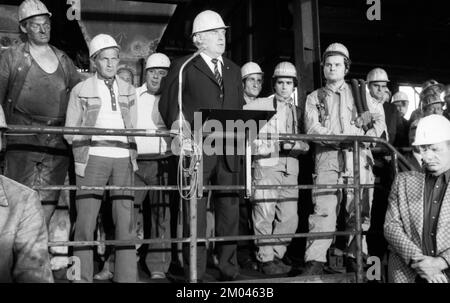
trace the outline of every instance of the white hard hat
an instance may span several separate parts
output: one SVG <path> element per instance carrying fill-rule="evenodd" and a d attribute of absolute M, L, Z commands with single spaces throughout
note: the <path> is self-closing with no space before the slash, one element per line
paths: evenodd
<path fill-rule="evenodd" d="M 153 54 L 149 56 L 147 60 L 145 69 L 154 68 L 170 68 L 170 64 L 171 64 L 170 60 L 165 54 L 161 53 L 153 53 Z"/>
<path fill-rule="evenodd" d="M 197 15 L 194 20 L 193 23 L 192 36 L 196 33 L 223 28 L 229 28 L 224 23 L 220 15 L 217 13 L 213 11 L 209 10 L 205 10 Z"/>
<path fill-rule="evenodd" d="M 242 66 L 241 71 L 242 80 L 243 80 L 252 74 L 259 74 L 263 75 L 264 74 L 260 67 L 257 63 L 252 62 L 248 62 Z"/>
<path fill-rule="evenodd" d="M 272 78 L 283 77 L 291 77 L 297 79 L 297 72 L 295 66 L 291 63 L 286 61 L 284 62 L 280 62 L 275 68 Z"/>
<path fill-rule="evenodd" d="M 31 17 L 39 15 L 43 15 L 45 14 L 51 17 L 52 15 L 48 10 L 47 8 L 41 1 L 37 0 L 24 0 L 20 5 L 18 11 L 19 22 L 23 22 L 22 21 Z"/>
<path fill-rule="evenodd" d="M 101 50 L 109 48 L 116 48 L 120 51 L 120 47 L 117 43 L 114 38 L 109 35 L 105 34 L 98 34 L 90 41 L 89 48 L 89 57 L 91 58 Z"/>
<path fill-rule="evenodd" d="M 414 142 L 411 144 L 415 146 L 420 145 L 429 145 L 444 142 L 450 140 L 450 121 L 442 115 L 433 114 L 423 118 L 418 122 L 417 128 Z"/>
<path fill-rule="evenodd" d="M 388 76 L 385 70 L 381 68 L 375 68 L 371 70 L 367 75 L 366 81 L 369 83 L 372 82 L 389 82 Z"/>
<path fill-rule="evenodd" d="M 407 94 L 403 92 L 399 91 L 398 92 L 394 94 L 391 101 L 392 103 L 399 102 L 408 102 L 409 104 L 409 99 Z"/>
<path fill-rule="evenodd" d="M 6 121 L 3 109 L 0 105 L 0 129 L 6 129 L 7 127 Z M 0 148 L 1 150 L 1 145 Z"/>
<path fill-rule="evenodd" d="M 343 44 L 335 42 L 335 43 L 330 44 L 325 51 L 323 55 L 323 61 L 325 61 L 326 57 L 334 55 L 341 55 L 345 57 L 346 59 L 350 60 L 349 52 L 348 50 Z"/>

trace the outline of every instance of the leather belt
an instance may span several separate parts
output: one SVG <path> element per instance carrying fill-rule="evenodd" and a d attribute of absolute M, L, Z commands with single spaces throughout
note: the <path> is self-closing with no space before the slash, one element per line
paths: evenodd
<path fill-rule="evenodd" d="M 91 147 L 115 147 L 127 149 L 132 149 L 137 150 L 137 146 L 136 143 L 130 142 L 132 143 L 127 143 L 119 141 L 109 140 L 99 140 L 97 141 L 91 141 L 90 144 Z"/>

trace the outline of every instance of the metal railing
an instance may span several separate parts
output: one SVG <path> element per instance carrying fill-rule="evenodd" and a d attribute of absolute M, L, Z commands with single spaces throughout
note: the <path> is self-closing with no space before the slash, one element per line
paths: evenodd
<path fill-rule="evenodd" d="M 192 198 L 190 202 L 190 237 L 185 238 L 128 240 L 82 241 L 67 241 L 49 242 L 48 246 L 88 246 L 109 245 L 124 246 L 136 244 L 163 243 L 190 243 L 190 282 L 197 282 L 196 259 L 197 249 L 197 242 L 216 242 L 269 239 L 296 238 L 313 238 L 317 239 L 330 238 L 337 236 L 345 236 L 354 235 L 356 239 L 356 258 L 357 264 L 356 283 L 364 282 L 363 272 L 362 247 L 362 235 L 360 191 L 365 188 L 372 188 L 375 184 L 360 184 L 360 150 L 362 142 L 380 144 L 386 147 L 391 154 L 396 174 L 398 170 L 398 161 L 401 161 L 408 169 L 414 169 L 404 157 L 394 147 L 384 140 L 376 137 L 354 136 L 311 135 L 297 134 L 278 134 L 275 139 L 282 140 L 325 141 L 345 143 L 354 143 L 346 146 L 353 149 L 353 184 L 290 185 L 268 185 L 252 186 L 251 184 L 226 186 L 216 185 L 202 185 L 199 191 L 224 190 L 249 192 L 253 189 L 262 189 L 260 190 L 289 188 L 304 189 L 354 189 L 356 230 L 352 231 L 344 231 L 312 233 L 279 234 L 273 235 L 249 235 L 220 237 L 198 238 L 196 233 L 197 225 L 197 198 Z M 167 137 L 176 136 L 174 132 L 142 129 L 107 129 L 76 127 L 57 127 L 9 125 L 7 134 L 40 134 L 71 135 L 103 135 L 126 136 Z M 63 185 L 59 186 L 35 186 L 34 189 L 43 190 L 119 190 L 123 189 L 134 190 L 178 190 L 178 186 L 84 186 Z M 268 134 L 260 134 L 266 139 L 270 139 L 275 136 Z M 201 180 L 203 172 L 200 168 L 199 175 Z M 246 149 L 246 155 L 250 154 Z M 248 185 L 254 187 L 249 189 Z M 188 190 L 188 187 L 182 189 Z"/>

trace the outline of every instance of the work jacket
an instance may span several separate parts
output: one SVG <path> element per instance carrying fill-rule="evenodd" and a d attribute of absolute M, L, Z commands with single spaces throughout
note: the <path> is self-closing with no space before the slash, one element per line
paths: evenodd
<path fill-rule="evenodd" d="M 66 118 L 66 127 L 95 127 L 102 101 L 98 92 L 96 81 L 96 74 L 75 86 L 71 93 Z M 125 129 L 130 129 L 135 128 L 137 119 L 136 102 L 136 95 L 134 87 L 116 76 L 115 79 L 117 82 L 119 94 L 118 101 L 124 123 Z M 91 144 L 92 135 L 64 135 L 65 138 L 72 147 L 74 157 L 76 174 L 83 177 L 89 157 L 89 148 Z M 136 160 L 137 155 L 135 139 L 133 136 L 128 136 L 130 158 L 135 171 L 138 169 Z"/>

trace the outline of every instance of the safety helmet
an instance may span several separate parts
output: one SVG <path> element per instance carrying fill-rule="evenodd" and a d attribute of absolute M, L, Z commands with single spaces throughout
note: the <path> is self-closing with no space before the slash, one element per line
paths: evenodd
<path fill-rule="evenodd" d="M 197 33 L 211 30 L 225 28 L 229 28 L 224 23 L 220 15 L 217 13 L 213 11 L 209 10 L 205 10 L 197 15 L 194 20 L 193 23 L 192 35 L 193 35 Z"/>
<path fill-rule="evenodd" d="M 153 54 L 149 56 L 147 60 L 145 69 L 154 68 L 170 68 L 170 64 L 171 64 L 170 60 L 165 54 L 161 53 L 153 53 Z"/>
<path fill-rule="evenodd" d="M 366 81 L 369 83 L 372 82 L 389 82 L 388 76 L 385 70 L 381 68 L 375 68 L 371 70 L 367 75 Z"/>
<path fill-rule="evenodd" d="M 111 48 L 116 48 L 120 51 L 120 47 L 117 43 L 114 38 L 109 35 L 105 34 L 98 34 L 90 41 L 89 48 L 89 57 L 91 58 L 95 55 L 100 51 L 104 49 Z"/>
<path fill-rule="evenodd" d="M 409 100 L 407 94 L 403 92 L 399 91 L 398 92 L 394 94 L 391 101 L 392 103 L 399 102 L 404 102 L 409 103 Z"/>
<path fill-rule="evenodd" d="M 438 93 L 442 93 L 443 89 L 444 89 L 444 85 L 440 83 L 433 79 L 425 81 L 422 85 L 422 90 L 420 94 L 420 98 L 422 98 L 427 94 L 432 93 L 430 94 Z"/>
<path fill-rule="evenodd" d="M 433 114 L 423 118 L 419 120 L 415 136 L 415 141 L 411 144 L 415 146 L 420 145 L 427 145 L 439 143 L 444 142 L 450 140 L 450 121 L 442 115 Z"/>
<path fill-rule="evenodd" d="M 286 61 L 284 62 L 280 62 L 275 68 L 272 78 L 286 77 L 290 77 L 296 79 L 297 79 L 297 72 L 295 66 L 291 63 Z"/>
<path fill-rule="evenodd" d="M 45 14 L 51 17 L 52 15 L 48 10 L 47 8 L 41 1 L 37 0 L 24 0 L 20 5 L 18 11 L 19 22 L 23 22 L 22 21 L 31 17 L 39 15 L 43 15 Z"/>
<path fill-rule="evenodd" d="M 260 67 L 257 63 L 252 62 L 248 62 L 242 66 L 241 71 L 242 80 L 246 79 L 249 75 L 254 74 L 259 74 L 264 75 L 264 74 Z"/>
<path fill-rule="evenodd" d="M 6 129 L 8 128 L 6 122 L 6 120 L 3 109 L 0 105 L 0 130 Z M 0 147 L 1 149 L 1 145 Z"/>
<path fill-rule="evenodd" d="M 341 55 L 348 60 L 350 60 L 349 52 L 348 50 L 343 44 L 335 42 L 335 43 L 330 44 L 325 51 L 323 55 L 323 61 L 322 59 L 323 63 L 328 56 L 337 55 Z"/>
<path fill-rule="evenodd" d="M 436 103 L 440 103 L 444 104 L 446 102 L 441 99 L 441 95 L 438 93 L 428 93 L 422 97 L 422 105 L 424 108 L 428 106 Z"/>

